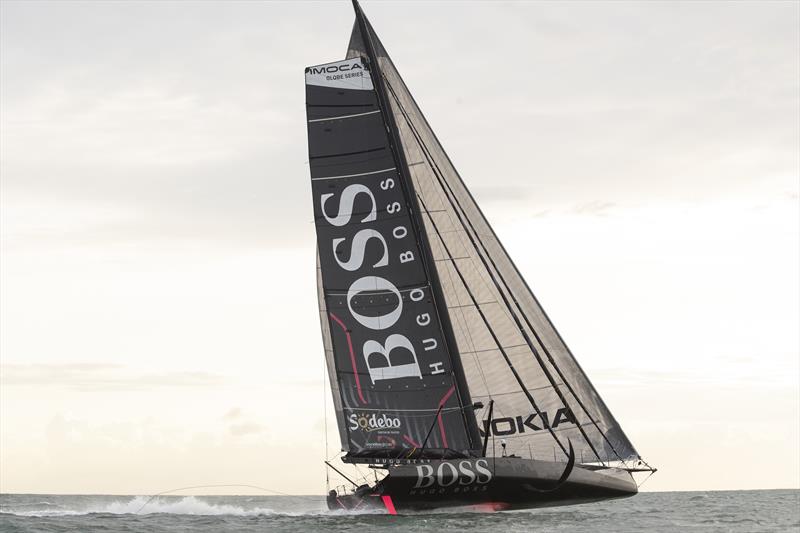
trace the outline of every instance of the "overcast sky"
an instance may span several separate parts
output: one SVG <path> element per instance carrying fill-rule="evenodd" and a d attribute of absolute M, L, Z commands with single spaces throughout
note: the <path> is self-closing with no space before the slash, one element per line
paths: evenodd
<path fill-rule="evenodd" d="M 303 67 L 344 58 L 353 18 L 350 2 L 3 2 L 0 8 L 0 492 L 152 493 L 188 485 L 244 483 L 300 494 L 324 491 L 323 400 L 323 357 L 316 306 L 312 209 L 308 172 Z M 800 333 L 800 208 L 800 2 L 564 2 L 365 2 L 363 7 L 446 149 L 530 284 L 640 453 L 661 470 L 643 487 L 652 491 L 800 487 Z M 338 443 L 331 418 L 329 457 Z"/>

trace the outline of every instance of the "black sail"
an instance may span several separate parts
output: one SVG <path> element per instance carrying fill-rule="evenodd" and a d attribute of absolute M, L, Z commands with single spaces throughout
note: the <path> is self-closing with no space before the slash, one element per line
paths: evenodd
<path fill-rule="evenodd" d="M 480 448 L 477 424 L 455 353 L 446 313 L 437 306 L 436 279 L 431 279 L 425 237 L 419 234 L 420 220 L 405 169 L 405 161 L 391 141 L 391 132 L 371 75 L 368 60 L 360 57 L 306 68 L 306 95 L 311 179 L 318 252 L 318 288 L 322 331 L 343 450 L 348 452 L 345 460 L 356 462 L 388 462 L 422 458 L 474 456 Z"/>
<path fill-rule="evenodd" d="M 497 237 L 433 132 L 373 29 L 356 4 L 356 20 L 347 55 L 351 60 L 376 60 L 382 75 L 372 81 L 388 94 L 389 105 L 421 214 L 423 236 L 431 245 L 436 278 L 440 280 L 443 300 L 437 304 L 454 332 L 456 354 L 450 355 L 458 360 L 473 400 L 481 402 L 487 407 L 476 415 L 483 435 L 486 431 L 507 441 L 507 453 L 544 460 L 565 460 L 569 444 L 573 444 L 579 463 L 626 463 L 639 458 L 635 449 L 549 319 Z M 492 421 L 486 420 L 489 401 L 494 401 Z M 490 444 L 488 454 L 494 453 Z"/>

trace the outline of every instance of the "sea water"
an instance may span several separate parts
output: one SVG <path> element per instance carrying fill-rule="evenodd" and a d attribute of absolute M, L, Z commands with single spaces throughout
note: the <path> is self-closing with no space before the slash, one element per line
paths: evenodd
<path fill-rule="evenodd" d="M 613 532 L 800 532 L 800 490 L 766 490 L 760 491 L 688 492 L 642 493 L 631 498 L 573 506 L 521 511 L 488 513 L 443 511 L 392 516 L 370 513 L 328 512 L 322 496 L 166 496 L 154 498 L 143 496 L 75 495 L 36 495 L 0 494 L 0 532 L 43 532 L 145 531 L 212 532 L 225 531 L 252 532 L 278 531 L 285 532 L 326 531 L 367 532 L 391 530 L 398 531 L 488 531 L 505 533 L 538 531 Z"/>

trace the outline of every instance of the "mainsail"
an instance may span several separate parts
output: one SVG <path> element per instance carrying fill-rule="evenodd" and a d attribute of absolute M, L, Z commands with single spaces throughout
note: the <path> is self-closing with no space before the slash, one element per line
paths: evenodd
<path fill-rule="evenodd" d="M 318 281 L 322 326 L 343 443 L 352 461 L 386 461 L 421 457 L 455 457 L 471 455 L 478 446 L 478 432 L 449 325 L 430 260 L 430 251 L 420 233 L 421 224 L 413 206 L 413 191 L 401 172 L 402 163 L 392 143 L 367 61 L 357 58 L 307 68 L 306 75 L 310 163 L 318 246 Z"/>
<path fill-rule="evenodd" d="M 571 443 L 579 463 L 624 463 L 640 457 L 564 342 L 503 247 L 443 149 L 360 7 L 356 4 L 356 18 L 346 60 L 306 69 L 310 161 L 318 242 L 318 282 L 323 335 L 343 448 L 351 461 L 400 461 L 418 458 L 472 456 L 479 454 L 483 436 L 501 437 L 508 445 L 502 453 L 544 460 L 565 460 Z M 500 448 L 490 445 L 486 455 L 501 454 Z"/>

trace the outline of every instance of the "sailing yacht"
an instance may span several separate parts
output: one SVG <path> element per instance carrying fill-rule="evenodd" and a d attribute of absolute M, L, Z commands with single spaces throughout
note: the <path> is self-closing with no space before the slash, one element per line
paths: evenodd
<path fill-rule="evenodd" d="M 375 482 L 328 492 L 330 509 L 384 509 L 388 513 L 453 506 L 474 506 L 497 510 L 566 504 L 630 496 L 638 491 L 632 473 L 656 471 L 642 459 L 566 345 L 499 240 L 445 152 L 358 3 L 353 1 L 356 18 L 345 59 L 305 68 L 310 175 L 317 243 L 317 279 L 321 328 L 344 463 L 367 465 L 376 472 Z"/>

